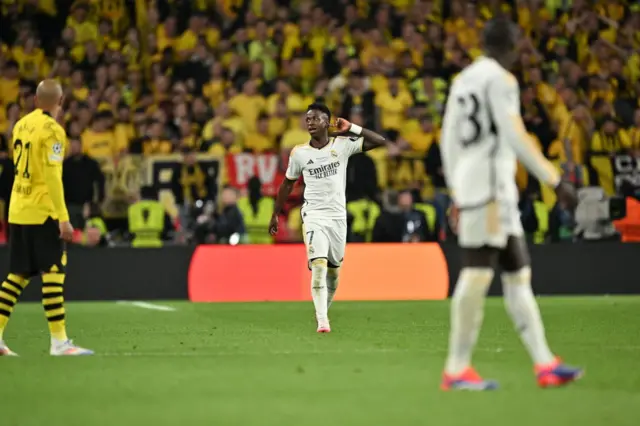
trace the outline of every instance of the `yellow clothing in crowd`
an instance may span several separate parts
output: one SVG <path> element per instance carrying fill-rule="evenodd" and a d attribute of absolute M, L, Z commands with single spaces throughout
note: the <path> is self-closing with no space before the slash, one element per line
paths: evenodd
<path fill-rule="evenodd" d="M 86 129 L 81 136 L 81 141 L 83 150 L 86 154 L 94 158 L 105 158 L 114 156 L 118 150 L 116 138 L 113 132 L 109 131 L 99 132 L 90 129 Z"/>
<path fill-rule="evenodd" d="M 242 118 L 244 125 L 247 130 L 251 130 L 255 129 L 256 122 L 260 113 L 264 111 L 266 103 L 263 97 L 258 95 L 249 96 L 241 93 L 241 94 L 234 96 L 229 102 L 229 106 L 238 116 Z"/>
<path fill-rule="evenodd" d="M 376 96 L 375 101 L 376 105 L 381 109 L 380 119 L 382 129 L 387 130 L 392 130 L 401 131 L 403 124 L 406 110 L 413 105 L 413 100 L 409 92 L 405 91 L 400 91 L 395 95 L 388 91 L 383 91 Z"/>

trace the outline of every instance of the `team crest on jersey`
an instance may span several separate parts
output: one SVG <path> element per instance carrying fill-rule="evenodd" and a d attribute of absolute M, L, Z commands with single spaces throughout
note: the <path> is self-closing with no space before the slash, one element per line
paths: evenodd
<path fill-rule="evenodd" d="M 331 150 L 330 153 L 332 157 L 338 157 L 338 154 L 335 150 Z"/>
<path fill-rule="evenodd" d="M 308 250 L 310 254 L 313 254 L 314 252 L 314 248 L 311 246 L 309 246 Z"/>

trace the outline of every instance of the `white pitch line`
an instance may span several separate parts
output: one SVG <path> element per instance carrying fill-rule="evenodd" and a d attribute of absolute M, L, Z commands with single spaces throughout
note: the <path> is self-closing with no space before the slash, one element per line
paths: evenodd
<path fill-rule="evenodd" d="M 162 311 L 176 311 L 176 308 L 169 306 L 151 303 L 139 301 L 119 301 L 115 303 L 124 304 L 144 309 Z"/>
<path fill-rule="evenodd" d="M 277 350 L 255 351 L 230 351 L 208 352 L 201 351 L 181 352 L 115 352 L 97 353 L 96 356 L 109 357 L 216 357 L 239 356 L 257 356 L 272 355 L 276 356 L 289 355 L 325 355 L 329 354 L 334 355 L 361 354 L 391 354 L 414 353 L 429 353 L 433 354 L 446 353 L 446 349 L 419 349 L 415 350 L 405 349 L 386 349 L 382 348 L 376 349 L 370 349 L 338 350 Z M 502 352 L 502 349 L 484 349 L 478 348 L 474 351 L 481 352 L 489 352 L 493 353 Z"/>
<path fill-rule="evenodd" d="M 222 351 L 210 352 L 197 350 L 181 352 L 165 352 L 159 351 L 141 352 L 111 352 L 95 353 L 99 357 L 216 357 L 259 356 L 269 355 L 276 356 L 299 355 L 339 355 L 360 354 L 365 355 L 369 354 L 373 355 L 388 354 L 407 354 L 411 353 L 426 354 L 446 354 L 446 348 L 422 349 L 382 348 L 369 348 L 371 349 L 335 350 L 276 350 L 254 351 Z M 476 348 L 474 352 L 495 353 L 513 352 L 515 350 L 499 348 Z M 619 350 L 638 350 L 640 347 L 636 346 L 621 346 L 615 348 Z"/>

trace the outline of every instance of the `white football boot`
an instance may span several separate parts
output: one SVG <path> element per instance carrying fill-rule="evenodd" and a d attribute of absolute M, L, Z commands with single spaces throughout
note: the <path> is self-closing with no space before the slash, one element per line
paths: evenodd
<path fill-rule="evenodd" d="M 0 356 L 18 356 L 18 354 L 10 350 L 6 344 L 5 345 L 4 341 L 0 340 Z"/>
<path fill-rule="evenodd" d="M 83 356 L 92 355 L 95 353 L 91 350 L 74 345 L 72 340 L 67 340 L 62 342 L 52 342 L 50 351 L 50 355 L 55 356 Z"/>

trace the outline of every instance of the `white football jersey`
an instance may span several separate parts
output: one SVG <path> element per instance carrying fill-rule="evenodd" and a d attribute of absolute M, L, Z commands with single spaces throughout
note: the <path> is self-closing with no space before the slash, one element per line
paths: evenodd
<path fill-rule="evenodd" d="M 346 219 L 346 177 L 348 160 L 350 156 L 362 152 L 363 137 L 352 137 L 340 136 L 331 139 L 327 145 L 320 149 L 314 148 L 308 143 L 296 146 L 291 152 L 285 178 L 296 181 L 302 175 L 305 184 L 305 188 L 303 197 L 304 201 L 301 210 L 303 218 L 326 219 Z"/>
<path fill-rule="evenodd" d="M 540 181 L 555 185 L 559 180 L 557 172 L 533 144 L 524 127 L 520 112 L 519 88 L 516 78 L 492 58 L 480 57 L 460 73 L 452 83 L 444 116 L 441 143 L 441 150 L 444 174 L 457 206 L 461 208 L 473 208 L 487 204 L 491 201 L 517 202 L 519 197 L 515 176 L 518 158 Z"/>

